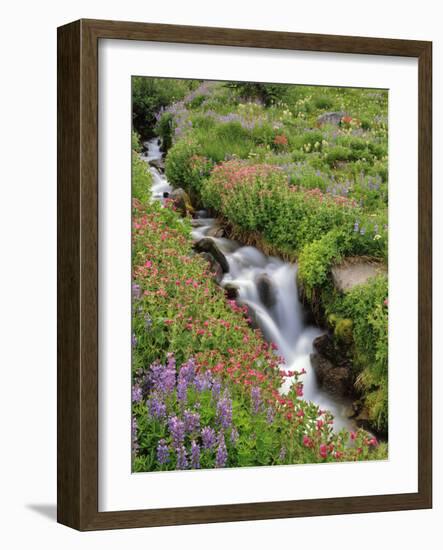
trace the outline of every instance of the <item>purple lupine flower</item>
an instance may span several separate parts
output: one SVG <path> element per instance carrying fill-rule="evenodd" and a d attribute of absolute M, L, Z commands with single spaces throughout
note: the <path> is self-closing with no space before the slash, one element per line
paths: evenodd
<path fill-rule="evenodd" d="M 139 447 L 137 435 L 137 430 L 138 426 L 137 425 L 137 421 L 135 416 L 132 416 L 131 432 L 132 448 L 132 455 L 136 457 Z"/>
<path fill-rule="evenodd" d="M 187 395 L 187 390 L 188 386 L 187 381 L 183 378 L 179 378 L 177 385 L 177 391 L 176 393 L 178 401 L 182 402 L 186 401 Z"/>
<path fill-rule="evenodd" d="M 273 407 L 269 406 L 267 410 L 267 420 L 268 424 L 272 424 L 274 420 L 275 415 L 275 411 Z"/>
<path fill-rule="evenodd" d="M 261 404 L 261 392 L 259 387 L 254 385 L 251 389 L 251 394 L 253 413 L 258 415 Z"/>
<path fill-rule="evenodd" d="M 168 462 L 169 462 L 170 458 L 169 453 L 169 449 L 164 439 L 161 439 L 157 447 L 157 461 L 158 461 L 160 465 L 162 465 Z"/>
<path fill-rule="evenodd" d="M 193 439 L 191 442 L 191 468 L 195 469 L 199 469 L 200 467 L 200 446 Z"/>
<path fill-rule="evenodd" d="M 353 229 L 355 233 L 358 233 L 359 231 L 359 222 L 356 220 L 354 224 L 354 228 Z"/>
<path fill-rule="evenodd" d="M 139 299 L 141 295 L 141 288 L 139 284 L 134 282 L 133 284 L 132 282 L 132 297 L 135 299 Z"/>
<path fill-rule="evenodd" d="M 161 399 L 154 395 L 152 395 L 149 399 L 148 403 L 148 407 L 149 415 L 153 418 L 160 420 L 165 418 L 167 412 L 165 403 Z"/>
<path fill-rule="evenodd" d="M 200 393 L 205 390 L 210 388 L 211 384 L 211 380 L 210 371 L 206 371 L 205 373 L 201 373 L 197 374 L 194 380 L 194 385 L 197 391 Z"/>
<path fill-rule="evenodd" d="M 135 333 L 133 333 L 132 336 L 131 341 L 133 349 L 134 348 L 137 346 L 137 339 Z"/>
<path fill-rule="evenodd" d="M 213 381 L 212 388 L 212 394 L 214 398 L 215 399 L 217 399 L 219 397 L 221 389 L 221 383 L 219 379 L 217 379 Z"/>
<path fill-rule="evenodd" d="M 183 363 L 180 369 L 179 374 L 179 378 L 186 380 L 187 384 L 192 384 L 194 380 L 195 376 L 195 361 L 192 357 L 185 363 Z"/>
<path fill-rule="evenodd" d="M 239 436 L 238 430 L 233 426 L 231 429 L 230 440 L 233 445 L 234 445 L 237 443 Z"/>
<path fill-rule="evenodd" d="M 136 403 L 140 402 L 142 399 L 142 391 L 141 387 L 137 384 L 134 384 L 132 388 L 132 401 Z"/>
<path fill-rule="evenodd" d="M 227 461 L 228 456 L 226 447 L 225 440 L 223 433 L 220 433 L 217 439 L 217 447 L 215 467 L 217 468 L 221 468 L 225 466 Z"/>
<path fill-rule="evenodd" d="M 188 462 L 186 452 L 186 448 L 182 445 L 178 447 L 177 446 L 176 451 L 177 457 L 176 468 L 180 470 L 184 470 L 188 468 Z"/>
<path fill-rule="evenodd" d="M 283 446 L 282 445 L 279 455 L 279 459 L 282 463 L 285 460 L 286 456 L 286 448 Z"/>
<path fill-rule="evenodd" d="M 226 429 L 230 427 L 232 423 L 232 402 L 229 396 L 225 395 L 220 398 L 217 404 L 216 410 L 217 414 L 217 420 L 223 429 Z"/>
<path fill-rule="evenodd" d="M 204 427 L 201 431 L 202 440 L 204 449 L 212 449 L 214 446 L 216 442 L 216 435 L 214 429 L 208 426 L 209 427 Z"/>
<path fill-rule="evenodd" d="M 185 436 L 185 423 L 176 416 L 174 416 L 169 418 L 168 423 L 169 430 L 171 434 L 175 447 L 178 448 L 183 444 Z"/>
<path fill-rule="evenodd" d="M 190 410 L 185 410 L 184 413 L 184 418 L 185 432 L 190 433 L 191 433 L 199 429 L 200 423 L 200 414 L 196 412 L 188 411 Z"/>
<path fill-rule="evenodd" d="M 174 389 L 176 380 L 175 360 L 169 357 L 166 365 L 160 365 L 155 363 L 150 366 L 152 383 L 155 389 L 164 393 L 170 393 Z"/>
<path fill-rule="evenodd" d="M 169 352 L 168 354 L 167 352 L 167 367 L 175 370 L 176 364 L 176 362 L 175 357 L 173 352 Z"/>
<path fill-rule="evenodd" d="M 360 233 L 362 236 L 365 235 L 366 230 L 365 229 L 363 226 L 360 230 Z"/>

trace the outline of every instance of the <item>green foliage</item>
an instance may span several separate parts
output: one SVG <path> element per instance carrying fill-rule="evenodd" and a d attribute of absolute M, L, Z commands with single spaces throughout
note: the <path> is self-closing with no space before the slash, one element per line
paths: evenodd
<path fill-rule="evenodd" d="M 314 104 L 317 109 L 322 109 L 327 110 L 325 109 L 330 109 L 333 107 L 334 103 L 333 99 L 325 95 L 320 95 L 316 97 L 315 96 L 314 100 Z"/>
<path fill-rule="evenodd" d="M 318 239 L 314 240 L 306 245 L 301 252 L 298 263 L 298 277 L 308 295 L 310 295 L 315 287 L 324 287 L 329 280 L 330 270 L 333 263 L 339 262 L 343 254 L 349 250 L 350 240 L 348 235 L 342 228 L 338 227 L 330 231 Z"/>
<path fill-rule="evenodd" d="M 246 159 L 255 148 L 255 144 L 249 132 L 244 129 L 238 122 L 230 122 L 225 124 L 219 124 L 211 128 L 207 131 L 197 131 L 195 135 L 199 145 L 199 151 L 201 155 L 206 157 L 215 163 L 221 162 L 229 156 Z"/>
<path fill-rule="evenodd" d="M 339 162 L 345 162 L 351 160 L 351 154 L 350 150 L 346 147 L 338 145 L 334 147 L 329 148 L 326 157 L 326 161 L 329 165 L 333 167 Z"/>
<path fill-rule="evenodd" d="M 358 372 L 357 387 L 364 392 L 366 405 L 369 409 L 370 417 L 374 419 L 377 429 L 387 431 L 388 409 L 387 393 L 388 383 L 388 280 L 385 275 L 380 275 L 371 279 L 365 284 L 356 286 L 343 295 L 337 295 L 327 304 L 327 312 L 341 318 L 348 319 L 352 322 L 352 337 L 354 344 L 354 366 Z"/>
<path fill-rule="evenodd" d="M 174 79 L 138 77 L 132 77 L 132 99 L 133 127 L 144 138 L 152 136 L 152 131 L 155 125 L 156 119 L 156 114 L 164 107 L 184 97 L 187 93 L 198 85 L 198 81 Z"/>
<path fill-rule="evenodd" d="M 240 82 L 231 82 L 227 84 L 230 88 L 235 90 L 241 98 L 248 100 L 253 99 L 257 99 L 263 102 L 267 107 L 282 100 L 285 96 L 289 87 L 288 85 L 282 84 L 276 84 Z"/>
<path fill-rule="evenodd" d="M 134 131 L 132 131 L 131 138 L 131 150 L 139 153 L 140 152 L 142 147 L 141 148 L 140 138 L 138 134 Z"/>
<path fill-rule="evenodd" d="M 351 343 L 353 339 L 353 323 L 351 319 L 345 319 L 339 318 L 336 323 L 334 330 L 334 334 L 338 339 L 347 343 Z"/>
<path fill-rule="evenodd" d="M 172 145 L 173 123 L 173 118 L 172 114 L 168 113 L 164 113 L 159 119 L 155 128 L 157 135 L 161 138 L 163 150 L 168 151 Z"/>
<path fill-rule="evenodd" d="M 132 197 L 137 199 L 142 202 L 147 202 L 150 198 L 151 194 L 152 176 L 147 167 L 145 162 L 144 162 L 135 151 L 132 154 Z"/>
<path fill-rule="evenodd" d="M 212 166 L 212 162 L 200 154 L 201 149 L 196 141 L 192 139 L 185 139 L 177 142 L 171 149 L 166 159 L 166 164 L 165 169 L 166 175 L 171 184 L 178 187 L 182 187 L 191 194 L 200 193 L 202 182 L 210 173 Z"/>

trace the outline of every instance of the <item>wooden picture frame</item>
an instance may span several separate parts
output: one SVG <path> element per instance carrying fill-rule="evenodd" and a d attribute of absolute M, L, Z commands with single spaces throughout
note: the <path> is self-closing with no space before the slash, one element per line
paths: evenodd
<path fill-rule="evenodd" d="M 80 530 L 90 530 L 265 519 L 430 508 L 432 504 L 432 387 L 431 359 L 432 351 L 432 212 L 432 46 L 431 42 L 402 40 L 185 26 L 94 20 L 80 20 L 58 28 L 58 433 L 58 522 Z M 418 126 L 419 138 L 418 198 L 419 218 L 419 280 L 418 441 L 418 492 L 414 493 L 192 507 L 109 512 L 98 512 L 98 187 L 98 43 L 100 39 L 130 40 L 344 53 L 418 58 L 419 114 Z"/>

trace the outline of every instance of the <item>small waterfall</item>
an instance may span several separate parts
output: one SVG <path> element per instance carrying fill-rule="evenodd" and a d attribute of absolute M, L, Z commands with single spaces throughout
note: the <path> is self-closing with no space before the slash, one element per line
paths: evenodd
<path fill-rule="evenodd" d="M 306 323 L 306 313 L 299 299 L 296 283 L 297 266 L 274 257 L 268 257 L 256 248 L 251 246 L 242 246 L 235 241 L 224 238 L 208 237 L 213 239 L 219 248 L 225 255 L 230 268 L 221 281 L 221 286 L 235 286 L 238 290 L 238 302 L 248 306 L 252 312 L 258 325 L 267 341 L 276 344 L 278 354 L 285 359 L 284 369 L 294 371 L 307 371 L 300 379 L 304 385 L 304 399 L 313 402 L 322 409 L 331 411 L 334 416 L 334 429 L 338 431 L 344 427 L 350 429 L 354 427 L 353 422 L 346 416 L 345 409 L 350 405 L 346 400 L 333 398 L 318 387 L 315 375 L 311 365 L 310 355 L 313 351 L 313 340 L 324 333 L 321 329 Z M 169 193 L 172 189 L 164 175 L 156 167 L 149 165 L 154 178 L 153 197 L 161 200 L 164 192 Z M 196 241 L 206 236 L 216 220 L 210 218 L 198 217 L 198 226 L 193 228 L 192 235 Z M 142 157 L 147 162 L 163 159 L 157 138 L 146 143 L 147 153 Z M 292 384 L 291 378 L 286 378 L 281 388 L 282 393 L 287 392 Z M 259 285 L 266 286 L 267 304 L 263 299 L 265 293 L 259 289 Z"/>

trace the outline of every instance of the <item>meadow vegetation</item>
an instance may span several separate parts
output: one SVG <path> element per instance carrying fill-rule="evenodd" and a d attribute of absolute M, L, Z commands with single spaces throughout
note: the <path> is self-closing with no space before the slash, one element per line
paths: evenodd
<path fill-rule="evenodd" d="M 253 329 L 246 308 L 226 299 L 224 293 L 211 276 L 207 262 L 193 253 L 189 221 L 178 214 L 169 201 L 164 206 L 147 198 L 153 178 L 135 151 L 133 157 L 133 198 L 132 265 L 133 335 L 132 437 L 133 471 L 269 465 L 378 459 L 386 457 L 386 446 L 363 430 L 334 432 L 330 413 L 303 399 L 303 372 L 285 371 L 280 368 L 282 360 L 276 353 L 273 345 L 266 343 L 258 329 Z M 286 376 L 293 379 L 290 393 L 282 395 L 279 389 Z"/>
<path fill-rule="evenodd" d="M 185 81 L 139 78 L 134 85 L 134 128 L 142 135 L 158 134 L 166 151 L 166 175 L 171 184 L 186 190 L 195 206 L 210 209 L 233 236 L 298 264 L 298 283 L 304 297 L 340 345 L 346 345 L 352 358 L 353 376 L 373 429 L 386 434 L 388 429 L 388 292 L 387 277 L 384 273 L 343 293 L 332 284 L 331 269 L 345 258 L 361 257 L 387 265 L 388 248 L 387 91 L 283 85 Z M 171 203 L 163 206 L 150 200 L 151 175 L 135 151 L 133 163 L 133 460 L 135 470 L 261 465 L 386 458 L 387 447 L 364 431 L 334 433 L 330 414 L 303 400 L 303 373 L 281 371 L 275 351 L 265 342 L 259 330 L 251 328 L 246 309 L 227 299 L 211 277 L 207 262 L 192 252 L 189 220 L 178 215 Z M 295 377 L 290 393 L 282 397 L 278 390 L 285 375 Z M 138 137 L 134 134 L 133 151 L 140 149 Z"/>

